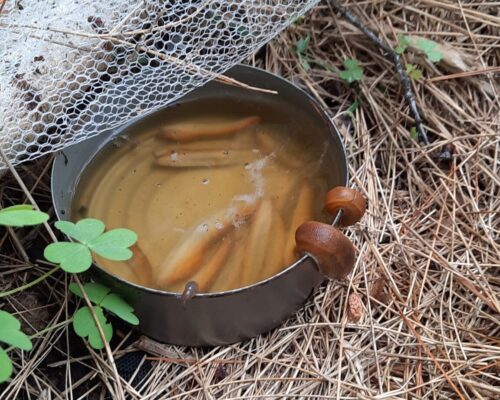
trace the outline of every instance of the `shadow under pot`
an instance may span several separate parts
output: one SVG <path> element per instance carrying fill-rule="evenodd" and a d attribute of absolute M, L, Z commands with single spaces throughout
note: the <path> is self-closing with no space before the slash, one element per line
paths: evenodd
<path fill-rule="evenodd" d="M 347 185 L 347 172 L 345 152 L 337 129 L 319 105 L 303 91 L 284 79 L 259 69 L 246 66 L 237 66 L 228 71 L 227 75 L 249 85 L 274 90 L 279 94 L 269 94 L 211 82 L 193 91 L 174 104 L 142 117 L 116 129 L 102 127 L 100 135 L 70 147 L 57 155 L 52 170 L 53 201 L 58 219 L 75 221 L 88 217 L 102 219 L 108 229 L 121 227 L 134 230 L 139 238 L 133 258 L 126 262 L 111 262 L 97 258 L 92 270 L 94 279 L 108 286 L 130 303 L 140 321 L 139 330 L 154 339 L 175 345 L 210 346 L 235 343 L 266 332 L 278 326 L 299 309 L 325 279 L 312 258 L 298 254 L 295 244 L 295 231 L 305 221 L 314 220 L 332 225 L 332 216 L 325 211 L 325 197 L 329 188 Z M 308 252 L 308 234 L 318 232 L 318 226 L 302 228 L 300 251 Z M 125 100 L 118 107 L 134 107 Z M 322 235 L 329 240 L 334 236 Z"/>

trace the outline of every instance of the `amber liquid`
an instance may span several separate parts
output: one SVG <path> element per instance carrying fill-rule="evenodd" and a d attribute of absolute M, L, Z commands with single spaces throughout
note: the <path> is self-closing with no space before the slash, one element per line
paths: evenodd
<path fill-rule="evenodd" d="M 336 178 L 329 165 L 334 165 L 328 143 L 319 132 L 322 127 L 317 125 L 301 110 L 292 110 L 278 98 L 269 104 L 259 104 L 242 100 L 228 99 L 192 101 L 164 110 L 146 123 L 133 125 L 124 136 L 113 139 L 89 164 L 79 182 L 71 213 L 73 221 L 88 217 L 102 219 L 108 229 L 124 227 L 135 231 L 139 238 L 132 260 L 119 262 L 95 258 L 98 264 L 111 273 L 123 279 L 143 286 L 181 293 L 187 281 L 199 281 L 202 292 L 220 292 L 250 285 L 275 275 L 299 258 L 294 251 L 294 233 L 298 223 L 313 219 L 323 221 L 328 219 L 323 212 L 324 195 Z M 189 123 L 190 130 L 216 123 L 236 121 L 251 116 L 259 116 L 259 122 L 224 137 L 214 138 L 201 138 L 184 143 L 159 137 L 158 132 L 175 124 Z M 184 162 L 201 151 L 209 151 L 209 157 L 198 166 L 181 166 L 174 162 Z M 168 162 L 175 165 L 158 165 L 161 157 Z M 221 162 L 226 157 L 233 157 L 231 163 Z"/>

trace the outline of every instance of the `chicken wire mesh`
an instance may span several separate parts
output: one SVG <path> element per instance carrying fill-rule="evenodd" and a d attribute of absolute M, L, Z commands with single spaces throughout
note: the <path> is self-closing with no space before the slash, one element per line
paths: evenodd
<path fill-rule="evenodd" d="M 136 1 L 110 0 L 103 2 L 92 0 L 32 0 L 28 1 L 0 0 L 0 27 L 2 38 L 0 44 L 0 145 L 7 157 L 14 165 L 63 148 L 162 107 L 217 76 L 247 57 L 318 2 L 320 0 L 223 0 L 219 1 L 159 0 Z M 0 169 L 5 168 L 5 162 L 0 157 Z"/>

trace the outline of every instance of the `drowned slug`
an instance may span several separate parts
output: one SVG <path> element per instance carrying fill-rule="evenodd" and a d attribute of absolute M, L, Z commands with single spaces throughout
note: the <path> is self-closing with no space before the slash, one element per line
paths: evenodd
<path fill-rule="evenodd" d="M 216 138 L 228 136 L 232 135 L 244 129 L 260 123 L 260 117 L 256 116 L 250 116 L 252 117 L 243 118 L 236 120 L 219 122 L 211 121 L 207 121 L 203 123 L 197 122 L 181 122 L 161 127 L 158 135 L 163 138 L 183 143 L 199 139 Z"/>

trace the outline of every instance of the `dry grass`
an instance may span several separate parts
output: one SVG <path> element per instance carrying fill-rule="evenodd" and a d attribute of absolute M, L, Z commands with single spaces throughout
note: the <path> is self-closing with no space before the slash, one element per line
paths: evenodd
<path fill-rule="evenodd" d="M 426 78 L 449 77 L 413 83 L 418 105 L 426 121 L 433 144 L 422 148 L 410 138 L 411 122 L 392 66 L 362 35 L 345 22 L 334 17 L 325 2 L 265 47 L 251 62 L 283 76 L 306 88 L 327 108 L 342 131 L 348 152 L 352 185 L 361 188 L 369 199 L 368 214 L 349 232 L 358 249 L 359 259 L 349 281 L 329 283 L 298 313 L 277 330 L 244 343 L 207 350 L 148 345 L 153 354 L 165 357 L 161 360 L 142 360 L 152 368 L 139 386 L 122 380 L 123 391 L 131 398 L 164 399 L 327 399 L 438 398 L 491 399 L 500 397 L 499 372 L 499 345 L 500 187 L 500 108 L 498 75 L 483 72 L 463 74 L 456 58 L 465 62 L 468 72 L 500 66 L 500 3 L 493 1 L 478 2 L 421 0 L 413 2 L 383 0 L 346 4 L 391 43 L 399 31 L 433 39 L 448 45 L 445 61 L 434 66 L 410 50 L 405 61 L 420 64 Z M 105 355 L 92 352 L 70 334 L 64 277 L 57 272 L 23 295 L 2 297 L 0 306 L 16 311 L 30 332 L 46 331 L 37 337 L 33 352 L 23 354 L 12 352 L 19 372 L 5 388 L 0 398 L 73 398 L 121 398 Z M 52 267 L 28 262 L 23 257 L 36 257 L 47 238 L 43 230 L 17 230 L 18 248 L 12 231 L 1 235 L 0 286 L 3 292 L 49 271 Z M 293 51 L 294 42 L 310 33 L 309 58 L 340 68 L 345 57 L 357 58 L 365 69 L 365 77 L 359 86 L 348 87 L 334 74 L 315 64 L 306 74 Z M 42 207 L 50 208 L 46 159 L 33 165 L 18 168 Z M 346 301 L 351 292 L 360 296 L 364 311 L 359 322 L 347 322 Z M 24 199 L 17 186 L 7 175 L 0 186 L 2 201 L 9 203 Z M 134 339 L 126 334 L 114 344 L 115 358 L 135 350 Z M 451 163 L 442 163 L 437 157 L 445 144 L 451 143 L 457 148 Z M 360 105 L 351 118 L 345 111 L 356 99 Z"/>

